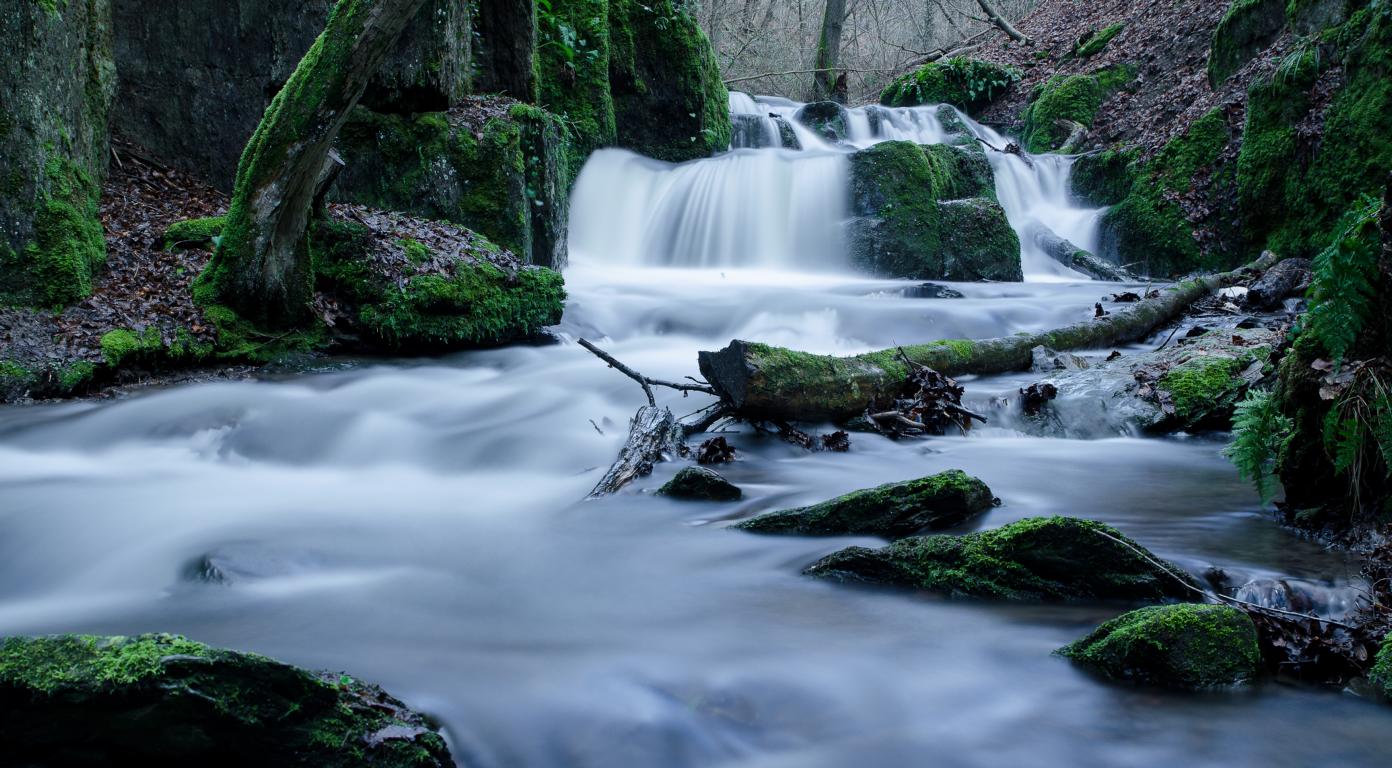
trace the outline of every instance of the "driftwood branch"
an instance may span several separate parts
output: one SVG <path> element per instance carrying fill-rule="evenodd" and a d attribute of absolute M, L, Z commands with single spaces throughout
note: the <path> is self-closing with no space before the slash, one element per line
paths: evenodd
<path fill-rule="evenodd" d="M 630 378 L 638 382 L 642 387 L 650 405 L 655 405 L 655 399 L 652 390 L 652 386 L 659 386 L 685 392 L 697 392 L 714 396 L 718 394 L 714 388 L 706 384 L 671 382 L 645 376 L 632 369 L 587 340 L 582 338 L 577 343 L 607 363 L 614 368 Z"/>
<path fill-rule="evenodd" d="M 735 415 L 751 420 L 846 421 L 863 414 L 866 405 L 878 397 L 898 391 L 910 373 L 895 350 L 885 350 L 849 357 L 814 355 L 736 339 L 724 350 L 701 352 L 698 360 L 703 375 Z M 937 341 L 903 348 L 910 360 L 948 376 L 1001 373 L 1029 368 L 1034 347 L 1041 345 L 1057 350 L 1115 347 L 1141 340 L 1178 316 L 1198 299 L 1270 267 L 1277 258 L 1269 253 L 1242 269 L 1180 282 L 1124 310 L 1054 330 L 982 340 Z"/>

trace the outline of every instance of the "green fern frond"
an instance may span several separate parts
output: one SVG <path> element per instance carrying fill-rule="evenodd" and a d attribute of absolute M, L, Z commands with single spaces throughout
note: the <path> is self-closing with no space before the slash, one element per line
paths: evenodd
<path fill-rule="evenodd" d="M 1309 293 L 1310 308 L 1302 330 L 1312 333 L 1328 353 L 1337 361 L 1345 359 L 1374 310 L 1374 282 L 1377 276 L 1377 253 L 1380 241 L 1375 223 L 1381 202 L 1366 195 L 1362 202 L 1345 217 L 1340 226 L 1340 234 L 1333 243 L 1317 256 L 1313 265 L 1314 276 Z"/>
<path fill-rule="evenodd" d="M 1281 447 L 1292 432 L 1294 425 L 1290 418 L 1280 413 L 1275 400 L 1268 391 L 1252 390 L 1236 407 L 1234 415 L 1234 433 L 1232 442 L 1223 450 L 1223 454 L 1235 465 L 1241 477 L 1253 483 L 1264 504 L 1270 501 L 1275 462 Z"/>

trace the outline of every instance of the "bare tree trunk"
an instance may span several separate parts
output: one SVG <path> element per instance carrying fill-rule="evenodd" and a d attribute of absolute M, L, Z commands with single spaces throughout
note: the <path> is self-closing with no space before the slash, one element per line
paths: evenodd
<path fill-rule="evenodd" d="M 1020 32 L 987 0 L 978 0 L 978 4 L 994 24 L 1015 41 L 1032 45 L 1032 40 Z"/>
<path fill-rule="evenodd" d="M 323 31 L 269 107 L 243 153 L 220 246 L 195 291 L 200 302 L 226 305 L 244 318 L 263 327 L 287 327 L 308 316 L 314 278 L 307 251 L 307 228 L 314 198 L 335 136 L 391 48 L 425 0 L 338 0 Z"/>
<path fill-rule="evenodd" d="M 826 100 L 832 98 L 834 93 L 835 70 L 838 62 L 842 35 L 846 14 L 846 0 L 826 0 L 816 57 L 814 81 L 814 92 L 816 100 Z"/>

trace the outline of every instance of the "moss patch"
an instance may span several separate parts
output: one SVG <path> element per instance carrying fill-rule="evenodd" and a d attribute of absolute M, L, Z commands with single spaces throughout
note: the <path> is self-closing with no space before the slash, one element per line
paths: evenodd
<path fill-rule="evenodd" d="M 1214 31 L 1207 66 L 1209 83 L 1215 89 L 1262 50 L 1274 42 L 1286 25 L 1286 0 L 1235 0 Z"/>
<path fill-rule="evenodd" d="M 225 224 L 225 217 L 217 216 L 178 221 L 169 226 L 164 233 L 163 238 L 164 247 L 170 250 L 181 248 L 205 248 L 214 244 L 220 235 Z"/>
<path fill-rule="evenodd" d="M 98 214 L 99 187 L 83 168 L 57 154 L 51 156 L 45 168 L 45 182 L 33 215 L 33 239 L 19 251 L 0 245 L 0 302 L 24 304 L 45 307 L 62 307 L 90 295 L 94 276 L 106 261 L 105 238 Z"/>
<path fill-rule="evenodd" d="M 172 635 L 113 637 L 71 635 L 39 638 L 9 638 L 0 643 L 0 711 L 8 758 L 69 765 L 135 764 L 175 760 L 216 764 L 257 760 L 275 765 L 452 766 L 444 740 L 420 717 L 380 690 L 343 675 L 311 674 L 259 656 L 215 649 Z"/>
<path fill-rule="evenodd" d="M 1392 632 L 1384 640 L 1371 668 L 1368 676 L 1370 681 L 1375 688 L 1385 699 L 1392 701 Z"/>
<path fill-rule="evenodd" d="M 1059 650 L 1059 654 L 1088 667 L 1108 678 L 1161 687 L 1195 690 L 1234 685 L 1255 678 L 1260 658 L 1255 626 L 1244 613 L 1226 605 L 1179 604 L 1138 609 L 1105 623 L 1088 636 Z"/>
<path fill-rule="evenodd" d="M 1115 37 L 1125 29 L 1126 23 L 1116 23 L 1097 31 L 1075 47 L 1073 54 L 1080 58 L 1088 58 L 1102 52 Z"/>
<path fill-rule="evenodd" d="M 1030 153 L 1041 153 L 1051 151 L 1059 147 L 1068 136 L 1069 130 L 1058 122 L 1073 121 L 1090 128 L 1104 99 L 1128 86 L 1135 79 L 1136 69 L 1131 65 L 1113 65 L 1091 74 L 1055 75 L 1042 85 L 1024 115 L 1023 143 Z"/>
<path fill-rule="evenodd" d="M 1187 594 L 1179 579 L 1188 579 L 1176 566 L 1168 566 L 1168 572 L 1151 563 L 1161 561 L 1114 529 L 1098 522 L 1062 517 L 1026 519 L 997 529 L 958 536 L 939 535 L 905 538 L 877 551 L 855 546 L 836 553 L 808 567 L 807 574 L 834 579 L 896 585 L 961 597 L 1029 601 L 1101 600 L 1160 600 Z"/>
<path fill-rule="evenodd" d="M 942 61 L 928 63 L 918 69 L 897 78 L 884 88 L 880 96 L 880 104 L 892 107 L 906 107 L 927 104 L 950 104 L 970 114 L 978 113 L 1002 95 L 1021 78 L 1020 72 L 1012 67 L 964 57 L 956 57 Z"/>
<path fill-rule="evenodd" d="M 847 494 L 815 505 L 768 513 L 737 524 L 735 528 L 752 532 L 826 536 L 831 535 L 864 534 L 891 537 L 907 536 L 923 530 L 933 530 L 951 527 L 989 509 L 993 503 L 993 495 L 985 483 L 958 470 L 949 471 L 911 481 L 888 484 Z"/>

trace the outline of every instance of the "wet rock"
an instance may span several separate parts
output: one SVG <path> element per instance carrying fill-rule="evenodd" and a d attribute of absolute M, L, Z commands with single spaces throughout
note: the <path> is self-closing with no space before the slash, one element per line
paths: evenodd
<path fill-rule="evenodd" d="M 922 284 L 904 289 L 903 296 L 907 298 L 948 299 L 965 298 L 964 294 L 952 288 L 933 283 L 922 283 Z"/>
<path fill-rule="evenodd" d="M 936 535 L 902 539 L 879 550 L 855 546 L 836 552 L 805 569 L 807 574 L 838 581 L 898 586 L 959 597 L 1044 602 L 1092 600 L 1156 601 L 1191 595 L 1179 579 L 1190 580 L 1178 567 L 1166 564 L 1114 529 L 1098 522 L 1062 517 L 1024 519 L 997 529 L 958 536 Z"/>
<path fill-rule="evenodd" d="M 5 745 L 5 762 L 23 765 L 103 766 L 108 765 L 290 765 L 414 767 L 454 766 L 443 738 L 426 719 L 377 687 L 340 674 L 312 673 L 260 656 L 212 648 L 171 634 L 130 637 L 61 636 L 5 639 L 0 645 L 0 742 Z"/>
<path fill-rule="evenodd" d="M 777 123 L 781 146 L 786 149 L 797 150 L 802 150 L 803 148 L 794 128 L 790 122 L 784 117 L 780 115 L 771 115 L 772 119 Z"/>
<path fill-rule="evenodd" d="M 767 148 L 773 145 L 765 129 L 765 120 L 761 115 L 741 114 L 734 114 L 732 118 L 732 134 L 731 149 L 750 148 Z"/>
<path fill-rule="evenodd" d="M 1312 279 L 1312 265 L 1309 259 L 1291 258 L 1282 260 L 1269 269 L 1254 283 L 1248 289 L 1245 296 L 1247 306 L 1260 311 L 1269 311 L 1279 308 L 1285 298 L 1303 294 L 1308 289 Z"/>
<path fill-rule="evenodd" d="M 716 472 L 704 467 L 685 467 L 656 492 L 660 495 L 682 500 L 711 501 L 736 501 L 742 497 L 741 489 Z"/>
<path fill-rule="evenodd" d="M 911 535 L 924 530 L 938 530 L 956 525 L 991 508 L 994 502 L 992 493 L 985 483 L 958 470 L 949 471 L 907 482 L 889 484 L 848 494 L 811 506 L 771 512 L 736 524 L 734 528 L 754 532 L 821 536 L 854 534 L 877 535 L 892 538 Z"/>
<path fill-rule="evenodd" d="M 1192 690 L 1229 686 L 1250 680 L 1257 675 L 1260 656 L 1255 625 L 1245 613 L 1231 607 L 1218 605 L 1180 604 L 1142 608 L 1123 615 L 1102 625 L 1088 636 L 1056 652 L 1095 671 L 1107 678 L 1151 686 Z"/>
<path fill-rule="evenodd" d="M 1022 279 L 1019 239 L 995 198 L 994 182 L 987 159 L 979 146 L 961 147 L 946 145 L 920 146 L 910 142 L 896 141 L 881 143 L 851 155 L 851 203 L 853 219 L 847 229 L 849 250 L 856 266 L 883 277 L 971 281 L 990 280 L 1009 281 Z"/>
<path fill-rule="evenodd" d="M 839 142 L 848 138 L 848 129 L 849 121 L 848 114 L 844 106 L 834 102 L 825 101 L 806 104 L 793 116 L 795 120 L 820 134 L 826 141 Z"/>
<path fill-rule="evenodd" d="M 1031 372 L 1040 373 L 1051 373 L 1059 371 L 1071 371 L 1089 368 L 1090 364 L 1086 359 L 1068 352 L 1060 352 L 1041 345 L 1032 349 L 1032 359 Z"/>

